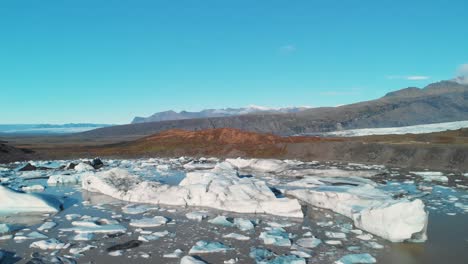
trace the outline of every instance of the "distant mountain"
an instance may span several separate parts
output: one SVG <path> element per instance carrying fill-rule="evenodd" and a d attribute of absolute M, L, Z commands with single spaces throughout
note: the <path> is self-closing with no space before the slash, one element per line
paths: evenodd
<path fill-rule="evenodd" d="M 244 115 L 249 114 L 261 113 L 265 114 L 280 113 L 294 113 L 309 109 L 309 107 L 298 107 L 276 108 L 271 108 L 259 106 L 251 106 L 243 108 L 236 108 L 214 109 L 208 109 L 197 112 L 190 112 L 186 111 L 176 112 L 171 110 L 169 111 L 159 112 L 154 114 L 149 117 L 135 117 L 132 122 L 132 124 L 139 123 L 155 122 L 175 120 L 193 119 L 204 118 L 223 117 Z"/>
<path fill-rule="evenodd" d="M 214 128 L 235 128 L 254 132 L 271 133 L 284 136 L 291 135 L 320 133 L 350 129 L 396 127 L 468 120 L 468 85 L 453 81 L 441 81 L 427 86 L 422 89 L 413 87 L 389 93 L 380 99 L 335 107 L 312 108 L 292 113 L 253 113 L 244 115 L 190 119 L 131 124 L 98 129 L 82 133 L 81 136 L 103 137 L 112 136 L 117 137 L 122 136 L 135 138 L 149 135 L 170 129 L 200 130 Z"/>
<path fill-rule="evenodd" d="M 78 123 L 70 123 L 68 124 L 62 124 L 58 125 L 54 124 L 0 124 L 0 133 L 5 134 L 65 134 L 82 132 L 99 128 L 111 126 L 107 124 L 100 124 Z"/>

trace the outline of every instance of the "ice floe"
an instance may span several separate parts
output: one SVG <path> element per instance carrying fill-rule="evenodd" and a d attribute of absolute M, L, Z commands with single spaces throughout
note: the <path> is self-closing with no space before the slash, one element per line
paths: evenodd
<path fill-rule="evenodd" d="M 206 262 L 200 259 L 196 258 L 192 256 L 185 256 L 181 259 L 180 264 L 206 264 Z"/>
<path fill-rule="evenodd" d="M 356 227 L 394 242 L 401 242 L 407 240 L 414 239 L 425 240 L 428 215 L 421 200 L 417 199 L 412 201 L 405 199 L 396 200 L 388 193 L 376 188 L 376 184 L 368 184 L 366 179 L 355 180 L 352 184 L 348 178 L 341 183 L 339 179 L 332 181 L 329 179 L 314 178 L 310 177 L 307 181 L 309 183 L 305 189 L 302 184 L 289 184 L 296 187 L 290 189 L 286 189 L 286 193 L 314 206 L 329 209 L 346 216 L 352 219 Z"/>
<path fill-rule="evenodd" d="M 343 257 L 334 263 L 338 264 L 360 264 L 375 263 L 377 262 L 375 258 L 369 254 L 365 253 L 363 254 L 351 254 L 343 256 Z"/>
<path fill-rule="evenodd" d="M 221 252 L 225 252 L 233 249 L 227 246 L 222 243 L 214 241 L 215 242 L 202 240 L 197 242 L 196 243 L 191 249 L 190 248 L 189 254 L 197 254 L 210 253 Z"/>
<path fill-rule="evenodd" d="M 71 184 L 77 184 L 81 183 L 82 174 L 77 174 L 73 175 L 54 175 L 50 176 L 47 182 L 48 185 L 52 185 Z"/>
<path fill-rule="evenodd" d="M 161 216 L 156 216 L 151 218 L 133 219 L 130 223 L 130 225 L 136 227 L 157 227 L 163 225 L 164 225 L 169 222 L 169 219 L 165 217 Z"/>
<path fill-rule="evenodd" d="M 30 247 L 32 248 L 36 248 L 44 250 L 55 250 L 68 248 L 71 245 L 67 243 L 64 243 L 54 238 L 50 238 L 52 239 L 36 241 L 32 243 L 31 243 Z"/>
<path fill-rule="evenodd" d="M 87 190 L 94 192 L 100 192 L 116 198 L 132 202 L 149 202 L 157 204 L 192 206 L 203 206 L 241 213 L 263 213 L 294 217 L 303 217 L 301 207 L 297 199 L 277 198 L 264 181 L 248 178 L 239 178 L 236 171 L 228 163 L 220 163 L 213 170 L 189 172 L 184 180 L 177 186 L 171 186 L 154 182 L 145 181 L 123 169 L 114 169 L 93 174 L 88 174 L 83 178 L 82 187 Z"/>
<path fill-rule="evenodd" d="M 49 195 L 43 195 L 32 193 L 24 193 L 18 192 L 7 187 L 0 185 L 0 212 L 4 213 L 33 212 L 50 212 L 54 213 L 60 211 L 61 203 L 59 200 Z"/>
<path fill-rule="evenodd" d="M 281 228 L 268 228 L 268 230 L 261 233 L 259 237 L 267 245 L 271 245 L 289 247 L 291 246 L 291 242 L 290 238 L 292 238 L 291 235 Z"/>

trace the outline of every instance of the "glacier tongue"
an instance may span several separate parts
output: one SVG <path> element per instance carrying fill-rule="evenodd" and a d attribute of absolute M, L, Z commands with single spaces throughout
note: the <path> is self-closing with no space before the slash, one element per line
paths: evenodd
<path fill-rule="evenodd" d="M 216 164 L 214 169 L 189 172 L 184 180 L 177 186 L 171 186 L 157 182 L 144 181 L 125 170 L 116 168 L 106 171 L 94 173 L 90 172 L 83 175 L 82 188 L 94 192 L 99 192 L 125 201 L 172 205 L 193 206 L 202 206 L 240 213 L 263 213 L 281 216 L 296 217 L 302 218 L 303 214 L 298 200 L 287 198 L 277 198 L 273 192 L 264 181 L 253 178 L 240 178 L 233 166 L 226 162 Z"/>
<path fill-rule="evenodd" d="M 285 193 L 314 206 L 329 209 L 350 218 L 354 221 L 354 225 L 359 228 L 393 242 L 400 242 L 414 239 L 421 241 L 426 241 L 426 230 L 428 218 L 428 213 L 425 211 L 423 202 L 418 199 L 411 201 L 407 199 L 402 199 L 396 200 L 388 193 L 376 188 L 375 184 L 369 184 L 362 180 L 355 179 L 354 184 L 349 184 L 349 179 L 345 181 L 345 185 L 336 185 L 338 181 L 334 180 L 330 185 L 329 179 L 323 179 L 319 177 L 312 177 L 306 180 L 309 184 L 307 187 L 301 187 L 304 180 L 289 184 L 290 188 L 286 187 Z"/>

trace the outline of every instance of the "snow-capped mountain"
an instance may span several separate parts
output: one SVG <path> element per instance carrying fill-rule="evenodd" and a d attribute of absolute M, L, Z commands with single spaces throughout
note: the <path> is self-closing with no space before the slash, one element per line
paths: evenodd
<path fill-rule="evenodd" d="M 251 105 L 246 107 L 240 108 L 207 109 L 197 112 L 190 112 L 186 111 L 176 112 L 171 110 L 169 111 L 159 112 L 152 115 L 148 117 L 135 117 L 131 123 L 139 123 L 154 122 L 174 120 L 191 119 L 201 118 L 220 117 L 234 116 L 250 114 L 259 113 L 294 113 L 302 111 L 311 108 L 309 107 L 293 107 L 275 108 L 253 105 Z"/>

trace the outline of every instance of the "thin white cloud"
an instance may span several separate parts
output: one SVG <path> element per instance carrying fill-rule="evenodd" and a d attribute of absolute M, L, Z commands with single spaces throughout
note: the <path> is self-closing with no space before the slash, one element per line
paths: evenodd
<path fill-rule="evenodd" d="M 414 75 L 416 76 L 406 76 L 406 79 L 409 80 L 426 80 L 431 78 L 428 76 L 420 76 Z"/>
<path fill-rule="evenodd" d="M 427 80 L 431 78 L 430 76 L 418 75 L 400 76 L 390 75 L 392 76 L 387 76 L 387 79 L 391 79 L 389 80 L 396 79 L 402 79 L 406 80 L 413 81 Z"/>
<path fill-rule="evenodd" d="M 281 47 L 280 48 L 281 53 L 288 54 L 295 52 L 297 50 L 296 46 L 292 44 L 287 44 L 289 45 L 285 45 Z"/>
<path fill-rule="evenodd" d="M 456 81 L 461 84 L 468 84 L 468 62 L 467 64 L 463 64 L 458 67 L 456 76 L 455 81 Z"/>

